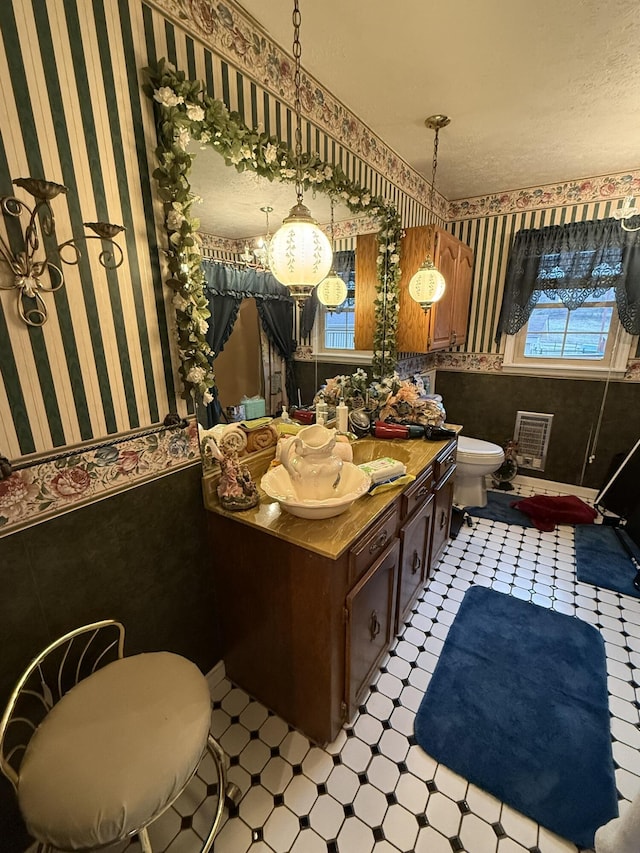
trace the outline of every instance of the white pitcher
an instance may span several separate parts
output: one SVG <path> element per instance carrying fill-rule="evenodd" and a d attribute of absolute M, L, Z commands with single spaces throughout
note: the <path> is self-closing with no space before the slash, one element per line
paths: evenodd
<path fill-rule="evenodd" d="M 337 434 L 335 429 L 328 429 L 321 425 L 312 425 L 302 429 L 283 449 L 281 455 L 281 462 L 289 473 L 296 496 L 300 500 L 322 500 L 334 497 L 341 477 L 342 459 L 333 453 Z"/>

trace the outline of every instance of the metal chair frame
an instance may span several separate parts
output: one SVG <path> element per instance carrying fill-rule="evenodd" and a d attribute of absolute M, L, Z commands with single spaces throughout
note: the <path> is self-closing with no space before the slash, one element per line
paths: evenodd
<path fill-rule="evenodd" d="M 9 779 L 17 793 L 20 765 L 31 737 L 53 706 L 74 686 L 111 661 L 123 658 L 125 631 L 123 624 L 114 620 L 102 620 L 73 630 L 52 643 L 33 659 L 14 688 L 0 722 L 0 771 Z M 107 846 L 124 841 L 137 835 L 144 853 L 153 853 L 148 833 L 149 826 L 156 820 L 175 802 L 188 786 L 206 753 L 210 753 L 216 767 L 219 788 L 218 801 L 212 826 L 200 853 L 208 853 L 220 824 L 226 798 L 236 802 L 240 790 L 232 783 L 228 783 L 224 752 L 210 733 L 205 749 L 193 773 L 175 797 L 141 826 L 121 837 L 110 841 Z M 41 853 L 57 850 L 46 842 L 39 840 Z M 51 669 L 46 666 L 55 656 L 61 658 Z"/>

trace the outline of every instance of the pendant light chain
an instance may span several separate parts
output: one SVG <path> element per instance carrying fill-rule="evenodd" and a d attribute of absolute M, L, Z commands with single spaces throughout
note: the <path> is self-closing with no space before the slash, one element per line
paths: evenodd
<path fill-rule="evenodd" d="M 295 64 L 294 77 L 295 97 L 294 106 L 296 117 L 295 144 L 296 174 L 295 184 L 298 203 L 302 203 L 303 196 L 302 185 L 302 125 L 300 91 L 301 87 L 301 44 L 299 36 L 300 32 L 301 14 L 299 8 L 298 0 L 294 0 L 294 7 L 292 18 L 294 30 L 293 53 Z"/>
<path fill-rule="evenodd" d="M 430 195 L 430 200 L 429 204 L 433 222 L 436 219 L 434 207 L 435 193 L 435 182 L 437 167 L 439 136 L 439 127 L 435 128 L 434 148 L 432 166 L 432 177 Z"/>

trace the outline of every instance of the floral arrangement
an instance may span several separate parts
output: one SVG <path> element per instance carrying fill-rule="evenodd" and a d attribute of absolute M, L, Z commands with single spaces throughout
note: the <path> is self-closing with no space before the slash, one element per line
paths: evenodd
<path fill-rule="evenodd" d="M 192 214 L 192 205 L 198 198 L 191 191 L 189 178 L 193 158 L 187 149 L 192 140 L 215 149 L 239 172 L 248 170 L 271 180 L 295 181 L 296 167 L 293 153 L 285 143 L 245 124 L 238 113 L 229 111 L 223 102 L 207 95 L 202 81 L 191 81 L 163 58 L 144 70 L 148 81 L 143 88 L 156 107 L 158 142 L 156 153 L 159 165 L 153 173 L 164 208 L 166 226 L 169 237 L 166 252 L 170 277 L 166 283 L 173 290 L 181 374 L 187 397 L 192 395 L 206 404 L 212 401 L 211 388 L 216 384 L 212 364 L 214 355 L 206 340 L 210 312 L 204 292 L 200 245 L 198 236 L 199 222 Z M 317 188 L 345 203 L 352 212 L 369 213 L 380 221 L 378 267 L 378 293 L 375 303 L 376 330 L 374 334 L 373 375 L 386 375 L 394 371 L 397 358 L 396 340 L 401 227 L 399 215 L 394 205 L 348 179 L 340 165 L 331 165 L 321 160 L 317 154 L 305 153 L 301 164 L 304 189 Z"/>
<path fill-rule="evenodd" d="M 352 409 L 365 407 L 367 400 L 367 395 L 369 379 L 365 369 L 359 368 L 351 375 L 338 375 L 327 380 L 325 384 L 314 399 L 314 403 L 322 399 L 331 407 L 335 407 L 342 400 Z"/>
<path fill-rule="evenodd" d="M 314 403 L 322 399 L 330 406 L 335 406 L 342 400 L 352 409 L 365 408 L 377 419 L 384 420 L 390 418 L 401 420 L 405 419 L 416 423 L 440 426 L 445 422 L 446 414 L 442 404 L 434 400 L 421 397 L 420 389 L 412 380 L 402 380 L 395 371 L 391 376 L 369 382 L 366 372 L 360 368 L 352 375 L 338 375 L 327 380 L 314 399 Z"/>

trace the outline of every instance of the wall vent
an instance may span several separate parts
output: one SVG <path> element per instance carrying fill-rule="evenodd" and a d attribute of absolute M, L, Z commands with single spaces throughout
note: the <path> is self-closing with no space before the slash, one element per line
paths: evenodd
<path fill-rule="evenodd" d="M 549 414 L 521 411 L 517 411 L 513 442 L 517 442 L 516 456 L 519 467 L 543 471 L 545 465 L 553 417 L 553 414 Z"/>

